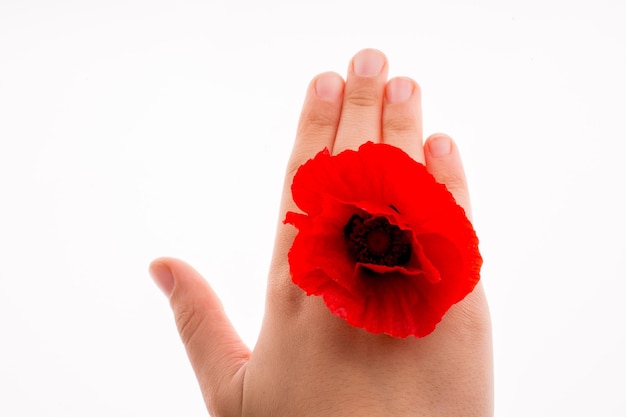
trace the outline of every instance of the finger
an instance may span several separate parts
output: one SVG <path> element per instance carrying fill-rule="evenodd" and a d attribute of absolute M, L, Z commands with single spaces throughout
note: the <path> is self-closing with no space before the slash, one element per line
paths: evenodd
<path fill-rule="evenodd" d="M 313 79 L 308 88 L 304 104 L 301 113 L 294 145 L 288 164 L 281 207 L 283 212 L 297 210 L 292 198 L 290 189 L 293 178 L 299 166 L 325 148 L 331 150 L 340 119 L 344 82 L 340 75 L 332 72 L 328 72 L 319 75 Z"/>
<path fill-rule="evenodd" d="M 387 60 L 383 53 L 373 49 L 365 49 L 356 54 L 350 65 L 345 88 L 341 118 L 333 148 L 333 154 L 337 154 L 346 149 L 356 149 L 361 144 L 368 141 L 380 142 L 382 133 L 381 128 L 382 107 L 384 90 L 388 69 Z"/>
<path fill-rule="evenodd" d="M 382 142 L 402 149 L 418 162 L 424 163 L 424 157 L 422 137 L 421 93 L 418 84 L 408 78 L 393 78 L 386 83 L 382 122 Z"/>
<path fill-rule="evenodd" d="M 449 136 L 439 133 L 430 136 L 427 140 L 425 146 L 425 158 L 427 168 L 437 181 L 445 185 L 452 194 L 459 205 L 463 207 L 469 219 L 471 219 L 471 208 L 468 187 L 459 151 L 453 140 Z"/>
<path fill-rule="evenodd" d="M 319 75 L 312 80 L 307 91 L 299 122 L 293 149 L 288 164 L 283 188 L 280 215 L 272 261 L 268 293 L 268 309 L 281 305 L 289 306 L 302 297 L 301 291 L 295 291 L 289 279 L 289 268 L 287 264 L 287 254 L 297 231 L 293 226 L 282 223 L 288 211 L 299 211 L 292 198 L 291 189 L 293 177 L 300 166 L 325 148 L 331 149 L 336 134 L 341 112 L 344 83 L 343 79 L 337 73 L 328 72 Z"/>
<path fill-rule="evenodd" d="M 225 411 L 230 415 L 240 406 L 241 391 L 243 386 L 243 366 L 248 360 L 251 353 L 238 336 L 227 317 L 219 299 L 204 279 L 190 266 L 179 260 L 168 258 L 159 258 L 150 265 L 150 272 L 157 284 L 169 298 L 178 330 L 210 411 L 221 410 L 219 415 Z"/>

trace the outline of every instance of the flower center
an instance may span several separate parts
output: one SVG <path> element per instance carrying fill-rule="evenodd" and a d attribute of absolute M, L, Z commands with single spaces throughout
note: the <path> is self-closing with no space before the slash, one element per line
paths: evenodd
<path fill-rule="evenodd" d="M 357 262 L 389 266 L 396 266 L 408 264 L 411 256 L 411 244 L 408 232 L 401 230 L 398 226 L 390 224 L 386 217 L 375 217 L 365 213 L 362 215 L 354 214 L 344 228 L 344 234 L 348 251 Z"/>

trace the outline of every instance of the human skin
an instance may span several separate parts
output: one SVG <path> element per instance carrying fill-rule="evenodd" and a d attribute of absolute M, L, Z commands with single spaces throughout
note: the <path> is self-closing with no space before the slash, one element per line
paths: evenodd
<path fill-rule="evenodd" d="M 451 138 L 443 134 L 433 134 L 423 143 L 420 88 L 414 81 L 404 77 L 387 80 L 388 61 L 380 51 L 368 49 L 358 52 L 350 63 L 346 81 L 336 73 L 319 74 L 309 85 L 285 179 L 274 251 L 267 285 L 266 310 L 260 335 L 253 352 L 244 345 L 229 321 L 217 296 L 200 274 L 181 260 L 160 257 L 151 264 L 150 271 L 157 284 L 169 298 L 179 332 L 198 380 L 209 412 L 213 417 L 401 417 L 405 416 L 452 417 L 493 416 L 493 385 L 491 327 L 486 299 L 481 283 L 463 300 L 450 309 L 432 334 L 422 338 L 409 337 L 400 339 L 364 331 L 331 314 L 320 297 L 309 297 L 291 281 L 287 255 L 297 231 L 293 226 L 281 223 L 287 211 L 299 211 L 291 197 L 290 186 L 296 169 L 326 146 L 334 155 L 346 149 L 356 149 L 365 141 L 382 142 L 401 148 L 417 161 L 425 164 L 430 173 L 447 187 L 471 219 L 469 194 L 459 152 Z"/>

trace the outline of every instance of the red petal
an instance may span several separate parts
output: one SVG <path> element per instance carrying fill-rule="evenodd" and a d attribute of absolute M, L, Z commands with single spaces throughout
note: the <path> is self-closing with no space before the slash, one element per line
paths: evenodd
<path fill-rule="evenodd" d="M 351 324 L 375 333 L 384 333 L 398 337 L 413 335 L 420 337 L 430 333 L 451 305 L 463 299 L 478 282 L 482 259 L 478 251 L 478 239 L 462 208 L 458 206 L 445 186 L 437 183 L 422 164 L 417 163 L 402 151 L 389 145 L 368 143 L 361 146 L 358 151 L 346 151 L 332 157 L 326 150 L 300 167 L 294 178 L 292 189 L 294 201 L 306 214 L 288 213 L 284 222 L 294 224 L 299 230 L 289 255 L 293 281 L 309 294 L 321 295 L 331 311 Z M 389 222 L 413 234 L 413 255 L 408 265 L 391 267 L 369 264 L 356 264 L 347 253 L 343 228 L 354 213 L 360 210 L 375 216 L 385 216 Z"/>

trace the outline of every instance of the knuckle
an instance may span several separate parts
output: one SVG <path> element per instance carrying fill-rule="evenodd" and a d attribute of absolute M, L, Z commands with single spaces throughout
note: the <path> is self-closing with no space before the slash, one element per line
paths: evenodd
<path fill-rule="evenodd" d="M 301 165 L 299 162 L 294 161 L 290 161 L 287 166 L 285 178 L 285 190 L 291 190 L 290 186 L 291 186 L 293 178 L 294 178 L 298 170 Z"/>
<path fill-rule="evenodd" d="M 443 173 L 439 172 L 435 177 L 437 182 L 444 185 L 446 188 L 452 195 L 457 203 L 467 211 L 469 208 L 469 204 L 470 200 L 468 187 L 466 179 L 463 174 L 455 173 Z"/>
<path fill-rule="evenodd" d="M 334 115 L 317 111 L 311 111 L 303 116 L 299 126 L 299 134 L 316 134 L 327 131 L 336 127 L 338 123 L 338 118 Z"/>
<path fill-rule="evenodd" d="M 469 218 L 471 218 L 470 201 L 469 192 L 467 188 L 467 184 L 464 178 L 456 176 L 450 176 L 438 181 L 443 183 L 454 198 L 457 204 L 461 206 L 466 212 Z"/>
<path fill-rule="evenodd" d="M 388 132 L 392 134 L 396 133 L 417 132 L 417 125 L 415 117 L 410 117 L 398 115 L 385 120 L 383 127 L 384 131 Z"/>
<path fill-rule="evenodd" d="M 198 313 L 197 309 L 192 306 L 178 311 L 175 313 L 175 320 L 178 331 L 182 341 L 186 345 L 191 343 L 196 336 L 204 320 L 204 316 Z"/>
<path fill-rule="evenodd" d="M 298 149 L 294 149 L 290 158 L 287 164 L 286 171 L 285 180 L 289 181 L 289 185 L 291 184 L 291 180 L 295 175 L 304 162 L 310 159 L 319 152 L 323 150 L 315 143 L 310 144 L 301 144 Z"/>
<path fill-rule="evenodd" d="M 380 101 L 380 98 L 376 91 L 369 89 L 357 89 L 347 94 L 344 101 L 347 105 L 355 107 L 373 107 L 378 105 Z"/>
<path fill-rule="evenodd" d="M 466 183 L 465 178 L 455 174 L 446 174 L 440 178 L 440 182 L 446 185 L 447 188 L 454 191 L 460 191 L 466 189 Z"/>

